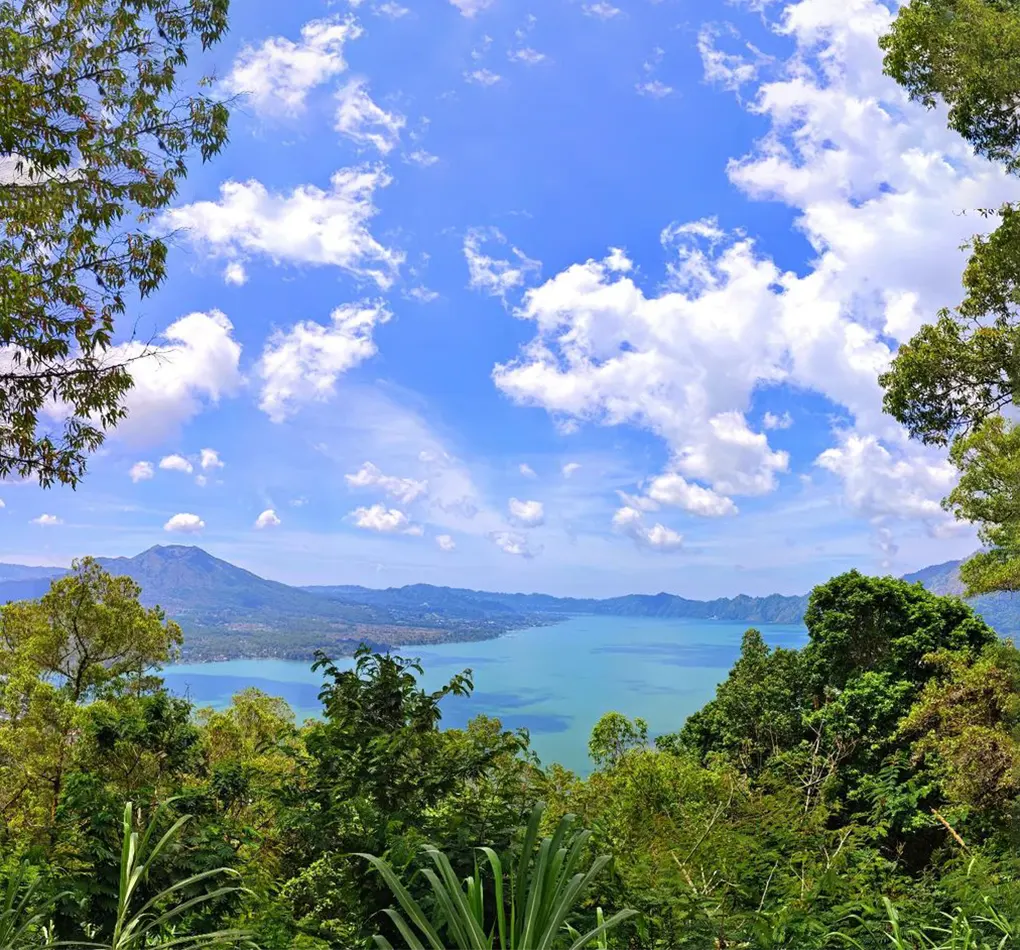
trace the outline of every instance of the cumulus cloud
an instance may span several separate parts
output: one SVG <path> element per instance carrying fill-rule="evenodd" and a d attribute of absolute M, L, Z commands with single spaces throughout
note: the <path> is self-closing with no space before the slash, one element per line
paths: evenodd
<path fill-rule="evenodd" d="M 164 525 L 164 530 L 168 532 L 177 533 L 197 533 L 204 529 L 205 525 L 204 521 L 197 515 L 190 513 L 179 513 L 172 516 Z"/>
<path fill-rule="evenodd" d="M 631 263 L 616 249 L 604 261 L 574 265 L 528 293 L 517 315 L 536 322 L 537 335 L 516 361 L 496 366 L 493 376 L 497 386 L 518 403 L 542 406 L 557 417 L 613 425 L 628 423 L 646 428 L 663 438 L 672 451 L 674 472 L 704 482 L 721 494 L 763 494 L 775 488 L 777 474 L 789 467 L 787 454 L 772 450 L 763 434 L 753 432 L 736 406 L 745 404 L 759 382 L 784 378 L 783 347 L 773 329 L 778 303 L 769 289 L 779 276 L 773 265 L 756 259 L 749 241 L 741 240 L 726 249 L 719 261 L 702 254 L 691 254 L 685 266 L 696 286 L 686 292 L 670 291 L 649 299 L 630 278 Z"/>
<path fill-rule="evenodd" d="M 56 526 L 63 523 L 59 517 L 51 514 L 43 514 L 32 520 L 32 523 L 42 526 Z"/>
<path fill-rule="evenodd" d="M 931 451 L 926 458 L 919 455 L 897 459 L 875 436 L 846 433 L 838 446 L 826 450 L 817 458 L 817 465 L 839 476 L 843 480 L 845 499 L 851 508 L 868 518 L 912 518 L 938 526 L 949 518 L 937 501 L 951 490 L 956 478 L 956 470 L 948 461 Z"/>
<path fill-rule="evenodd" d="M 367 228 L 377 210 L 374 203 L 374 191 L 389 184 L 391 179 L 381 167 L 366 166 L 339 170 L 332 175 L 328 191 L 312 185 L 300 185 L 288 193 L 272 192 L 257 180 L 223 182 L 218 201 L 199 201 L 167 211 L 159 218 L 163 230 L 180 230 L 193 245 L 211 256 L 226 257 L 238 263 L 254 255 L 262 255 L 277 264 L 336 266 L 356 276 L 371 280 L 384 289 L 392 285 L 404 255 L 380 244 Z"/>
<path fill-rule="evenodd" d="M 757 79 L 760 69 L 773 61 L 752 44 L 746 42 L 742 53 L 729 53 L 719 48 L 718 41 L 723 37 L 737 38 L 738 32 L 731 23 L 705 25 L 698 33 L 697 47 L 702 60 L 703 72 L 706 80 L 720 85 L 727 90 L 738 92 L 745 85 Z"/>
<path fill-rule="evenodd" d="M 132 466 L 129 472 L 130 479 L 135 483 L 146 480 L 151 480 L 154 476 L 154 468 L 151 462 L 145 461 L 139 461 Z"/>
<path fill-rule="evenodd" d="M 519 466 L 519 473 L 524 477 L 529 478 L 533 478 L 537 477 L 535 471 L 526 463 L 521 463 Z"/>
<path fill-rule="evenodd" d="M 489 256 L 481 249 L 486 242 L 502 245 L 507 245 L 507 239 L 496 227 L 469 229 L 464 241 L 463 250 L 468 267 L 470 287 L 505 299 L 507 293 L 523 285 L 529 277 L 539 272 L 542 265 L 538 262 L 530 259 L 516 247 L 510 246 L 512 259 L 502 259 Z"/>
<path fill-rule="evenodd" d="M 202 448 L 200 454 L 200 465 L 203 470 L 215 469 L 224 467 L 224 463 L 220 459 L 217 450 L 209 448 Z"/>
<path fill-rule="evenodd" d="M 604 20 L 609 20 L 621 14 L 622 10 L 603 0 L 597 2 L 583 5 L 582 9 L 585 15 Z"/>
<path fill-rule="evenodd" d="M 660 523 L 656 523 L 650 527 L 646 526 L 642 512 L 633 507 L 625 506 L 617 510 L 612 520 L 614 529 L 630 537 L 641 546 L 662 551 L 676 550 L 684 544 L 682 535 Z"/>
<path fill-rule="evenodd" d="M 405 504 L 409 504 L 424 494 L 428 487 L 427 482 L 410 478 L 385 475 L 373 462 L 365 462 L 356 473 L 345 475 L 346 483 L 353 488 L 377 488 L 392 497 Z"/>
<path fill-rule="evenodd" d="M 424 532 L 420 526 L 412 524 L 405 513 L 397 509 L 388 509 L 379 503 L 369 507 L 361 507 L 351 512 L 350 516 L 357 527 L 382 533 L 400 533 L 414 535 L 420 535 Z"/>
<path fill-rule="evenodd" d="M 247 273 L 243 265 L 239 262 L 235 261 L 230 261 L 225 267 L 223 273 L 223 279 L 226 284 L 237 286 L 241 286 L 245 284 L 248 278 Z"/>
<path fill-rule="evenodd" d="M 303 403 L 326 400 L 333 395 L 336 378 L 377 353 L 373 332 L 376 326 L 390 319 L 391 313 L 381 302 L 345 305 L 333 311 L 330 325 L 326 326 L 310 321 L 301 321 L 285 331 L 279 330 L 267 341 L 256 370 L 262 381 L 260 407 L 275 422 L 281 422 Z"/>
<path fill-rule="evenodd" d="M 417 165 L 421 167 L 429 167 L 439 162 L 439 157 L 423 149 L 416 149 L 404 155 L 404 160 L 409 163 Z"/>
<path fill-rule="evenodd" d="M 535 552 L 529 547 L 526 536 L 510 531 L 495 531 L 490 534 L 490 539 L 504 553 L 529 559 L 535 556 Z"/>
<path fill-rule="evenodd" d="M 564 478 L 571 478 L 574 473 L 582 467 L 578 462 L 568 462 L 562 466 L 562 474 Z"/>
<path fill-rule="evenodd" d="M 162 458 L 159 463 L 159 468 L 163 470 L 180 472 L 188 474 L 192 473 L 193 467 L 190 461 L 178 454 L 172 454 Z"/>
<path fill-rule="evenodd" d="M 503 79 L 500 75 L 489 69 L 483 67 L 464 73 L 467 82 L 485 86 L 491 86 L 498 83 Z"/>
<path fill-rule="evenodd" d="M 768 410 L 764 415 L 762 421 L 763 428 L 773 430 L 790 428 L 793 424 L 793 419 L 789 412 L 785 411 L 777 415 Z"/>
<path fill-rule="evenodd" d="M 511 498 L 508 503 L 508 509 L 511 517 L 516 523 L 528 527 L 535 527 L 541 525 L 544 521 L 544 507 L 542 502 L 533 500 L 519 500 L 515 498 Z"/>
<path fill-rule="evenodd" d="M 637 83 L 635 87 L 639 94 L 649 97 L 659 99 L 664 98 L 672 94 L 674 91 L 673 87 L 658 79 L 654 79 Z"/>
<path fill-rule="evenodd" d="M 530 47 L 522 47 L 514 50 L 508 51 L 508 59 L 513 62 L 521 62 L 530 65 L 534 65 L 543 61 L 547 58 L 545 54 Z"/>
<path fill-rule="evenodd" d="M 224 396 L 231 395 L 239 389 L 242 382 L 239 366 L 241 347 L 232 337 L 233 325 L 220 311 L 192 313 L 172 323 L 163 333 L 163 341 L 152 345 L 130 342 L 112 347 L 107 356 L 108 362 L 128 362 L 133 382 L 124 399 L 127 415 L 113 431 L 114 437 L 137 444 L 153 444 L 170 438 L 187 422 L 209 405 L 215 405 Z M 56 416 L 66 411 L 59 405 L 52 410 Z"/>
<path fill-rule="evenodd" d="M 959 300 L 960 245 L 976 230 L 995 225 L 957 212 L 1020 200 L 1020 184 L 972 153 L 966 143 L 946 129 L 944 112 L 913 104 L 883 72 L 877 38 L 888 30 L 892 11 L 880 0 L 803 0 L 786 5 L 774 28 L 794 50 L 783 64 L 753 54 L 756 70 L 733 74 L 740 64 L 708 57 L 708 77 L 729 87 L 756 86 L 745 107 L 769 125 L 767 134 L 727 168 L 731 182 L 749 197 L 788 205 L 816 253 L 805 273 L 784 272 L 742 232 L 725 232 L 715 221 L 685 222 L 666 229 L 662 238 L 672 254 L 667 285 L 653 294 L 637 287 L 616 251 L 602 260 L 574 264 L 527 293 L 517 315 L 535 325 L 535 335 L 515 359 L 494 367 L 493 381 L 511 400 L 545 408 L 560 426 L 635 424 L 661 437 L 671 455 L 667 471 L 722 497 L 765 494 L 775 488 L 790 459 L 769 445 L 768 434 L 784 416 L 766 417 L 756 433 L 745 416 L 758 389 L 782 384 L 819 394 L 843 410 L 844 419 L 817 465 L 838 478 L 848 507 L 869 518 L 922 520 L 935 532 L 948 530 L 937 502 L 952 485 L 952 473 L 883 414 L 878 376 L 889 364 L 894 349 L 942 306 Z"/>
<path fill-rule="evenodd" d="M 230 72 L 221 84 L 226 94 L 244 94 L 248 105 L 260 114 L 292 116 L 305 111 L 308 91 L 346 70 L 346 65 L 343 55 L 345 43 L 361 36 L 361 29 L 352 18 L 328 18 L 310 21 L 302 28 L 300 41 L 296 42 L 284 37 L 271 37 L 258 46 L 247 46 L 237 55 Z"/>
<path fill-rule="evenodd" d="M 411 11 L 408 8 L 391 0 L 387 0 L 387 2 L 380 3 L 374 6 L 373 11 L 376 15 L 380 15 L 392 20 L 400 19 Z"/>
<path fill-rule="evenodd" d="M 338 91 L 335 124 L 336 130 L 361 145 L 371 145 L 383 154 L 388 154 L 399 142 L 401 131 L 407 123 L 402 115 L 388 112 L 376 104 L 370 97 L 365 78 L 354 78 Z"/>
<path fill-rule="evenodd" d="M 254 525 L 255 529 L 263 529 L 280 525 L 281 521 L 274 509 L 266 509 L 257 518 Z"/>
<path fill-rule="evenodd" d="M 436 543 L 441 550 L 445 552 L 450 552 L 456 549 L 456 544 L 452 536 L 445 534 L 436 536 Z"/>
<path fill-rule="evenodd" d="M 737 514 L 739 510 L 731 498 L 699 485 L 689 482 L 679 474 L 668 473 L 656 477 L 648 487 L 648 497 L 659 504 L 681 508 L 691 513 L 706 517 L 717 517 Z"/>
<path fill-rule="evenodd" d="M 491 6 L 494 0 L 449 0 L 465 17 L 473 17 Z"/>

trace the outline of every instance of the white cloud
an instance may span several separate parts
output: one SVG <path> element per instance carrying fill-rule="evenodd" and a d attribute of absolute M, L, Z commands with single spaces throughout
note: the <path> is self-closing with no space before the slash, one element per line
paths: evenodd
<path fill-rule="evenodd" d="M 0 509 L 2 509 L 6 507 L 4 502 L 3 499 L 0 499 Z"/>
<path fill-rule="evenodd" d="M 348 485 L 354 488 L 363 488 L 376 487 L 392 497 L 405 504 L 409 504 L 424 494 L 428 487 L 427 482 L 408 478 L 384 475 L 376 465 L 366 461 L 356 473 L 344 475 Z"/>
<path fill-rule="evenodd" d="M 399 142 L 401 131 L 407 123 L 402 115 L 385 111 L 372 100 L 368 92 L 366 79 L 354 78 L 337 92 L 337 108 L 335 118 L 335 129 L 361 145 L 371 144 L 382 154 L 388 154 Z"/>
<path fill-rule="evenodd" d="M 619 15 L 623 11 L 604 0 L 597 2 L 583 5 L 582 10 L 586 15 L 604 20 L 608 20 Z"/>
<path fill-rule="evenodd" d="M 224 463 L 220 459 L 217 451 L 210 448 L 202 448 L 200 454 L 200 465 L 203 470 L 215 469 L 224 467 Z"/>
<path fill-rule="evenodd" d="M 384 16 L 392 20 L 398 19 L 410 13 L 410 9 L 390 0 L 386 2 L 378 4 L 373 8 L 373 12 L 377 15 Z"/>
<path fill-rule="evenodd" d="M 950 491 L 955 481 L 956 471 L 950 463 L 931 452 L 927 459 L 920 457 L 898 459 L 873 436 L 847 433 L 838 446 L 826 450 L 817 458 L 817 465 L 839 476 L 843 480 L 845 500 L 851 508 L 868 518 L 902 518 L 920 520 L 934 527 L 953 519 L 943 511 L 938 500 Z"/>
<path fill-rule="evenodd" d="M 568 462 L 562 466 L 562 474 L 564 478 L 571 478 L 574 473 L 582 467 L 579 462 Z"/>
<path fill-rule="evenodd" d="M 673 87 L 657 79 L 641 82 L 636 84 L 636 88 L 639 94 L 654 98 L 664 98 L 672 94 L 674 91 Z"/>
<path fill-rule="evenodd" d="M 328 399 L 333 394 L 335 381 L 340 375 L 377 353 L 372 334 L 376 326 L 390 319 L 391 314 L 381 302 L 342 306 L 332 312 L 331 325 L 326 326 L 310 321 L 299 322 L 288 330 L 275 332 L 267 342 L 257 367 L 257 372 L 262 381 L 260 407 L 274 422 L 281 422 L 303 403 Z"/>
<path fill-rule="evenodd" d="M 760 70 L 773 60 L 750 43 L 745 43 L 745 48 L 750 55 L 729 53 L 718 48 L 717 41 L 723 36 L 737 37 L 738 33 L 731 23 L 706 25 L 698 33 L 697 47 L 702 60 L 704 77 L 707 81 L 716 83 L 731 91 L 738 91 L 745 85 L 757 79 Z"/>
<path fill-rule="evenodd" d="M 507 293 L 523 285 L 530 276 L 539 272 L 542 264 L 529 258 L 516 247 L 511 246 L 510 250 L 514 260 L 493 258 L 483 253 L 482 246 L 486 241 L 502 245 L 508 244 L 505 236 L 496 228 L 473 228 L 468 231 L 463 244 L 464 255 L 468 266 L 470 287 L 505 299 Z"/>
<path fill-rule="evenodd" d="M 445 552 L 451 552 L 456 548 L 456 544 L 452 536 L 445 534 L 436 536 L 436 543 L 441 550 Z"/>
<path fill-rule="evenodd" d="M 533 478 L 537 477 L 535 471 L 526 463 L 521 463 L 519 466 L 519 473 L 524 477 L 529 478 Z"/>
<path fill-rule="evenodd" d="M 182 472 L 188 474 L 192 473 L 193 467 L 190 461 L 178 454 L 172 454 L 162 458 L 159 463 L 159 468 L 163 470 Z"/>
<path fill-rule="evenodd" d="M 257 518 L 254 525 L 255 529 L 264 529 L 268 527 L 274 527 L 282 524 L 274 509 L 265 509 Z"/>
<path fill-rule="evenodd" d="M 164 530 L 168 532 L 185 533 L 195 533 L 199 532 L 205 528 L 205 524 L 199 516 L 189 513 L 179 513 L 172 516 L 164 525 Z"/>
<path fill-rule="evenodd" d="M 418 286 L 412 288 L 405 292 L 404 296 L 413 300 L 419 303 L 425 304 L 433 302 L 440 297 L 439 293 L 423 286 Z"/>
<path fill-rule="evenodd" d="M 205 487 L 208 483 L 208 478 L 205 474 L 200 474 L 195 477 L 195 483 L 200 487 Z"/>
<path fill-rule="evenodd" d="M 417 165 L 421 167 L 429 167 L 437 163 L 439 159 L 437 156 L 423 149 L 416 149 L 403 156 L 406 162 Z"/>
<path fill-rule="evenodd" d="M 655 478 L 648 487 L 648 497 L 660 504 L 681 508 L 694 514 L 706 517 L 718 517 L 738 514 L 738 509 L 731 498 L 699 485 L 691 483 L 676 473 L 666 473 Z"/>
<path fill-rule="evenodd" d="M 135 483 L 146 480 L 151 480 L 154 476 L 154 468 L 151 462 L 145 461 L 139 461 L 132 466 L 129 472 L 130 479 Z"/>
<path fill-rule="evenodd" d="M 469 72 L 465 72 L 464 76 L 467 82 L 473 83 L 485 86 L 491 86 L 498 83 L 503 79 L 500 75 L 487 68 L 482 67 Z"/>
<path fill-rule="evenodd" d="M 465 17 L 473 17 L 482 11 L 490 7 L 495 0 L 449 0 Z"/>
<path fill-rule="evenodd" d="M 238 55 L 229 74 L 222 83 L 224 92 L 231 94 L 246 94 L 246 103 L 263 115 L 297 115 L 305 110 L 308 91 L 346 70 L 343 54 L 345 43 L 361 36 L 361 29 L 353 19 L 328 18 L 311 21 L 302 28 L 299 43 L 283 37 L 271 37 L 257 47 L 247 46 Z"/>
<path fill-rule="evenodd" d="M 62 524 L 62 519 L 52 514 L 43 514 L 32 520 L 32 523 L 42 526 L 56 526 Z"/>
<path fill-rule="evenodd" d="M 495 531 L 490 534 L 490 538 L 497 547 L 505 553 L 529 559 L 535 556 L 535 552 L 530 548 L 525 537 L 515 532 L 503 531 Z"/>
<path fill-rule="evenodd" d="M 214 310 L 207 313 L 196 312 L 177 320 L 163 332 L 165 343 L 148 346 L 139 342 L 131 342 L 112 347 L 107 356 L 108 362 L 128 362 L 133 384 L 124 399 L 128 414 L 114 430 L 114 436 L 136 444 L 153 444 L 170 438 L 187 422 L 209 404 L 216 404 L 222 396 L 232 394 L 241 386 L 242 378 L 238 368 L 242 348 L 232 337 L 232 324 L 221 312 Z"/>
<path fill-rule="evenodd" d="M 375 190 L 389 185 L 390 178 L 382 167 L 364 166 L 334 172 L 328 191 L 311 185 L 300 185 L 288 193 L 271 192 L 258 180 L 223 182 L 218 201 L 200 201 L 169 210 L 159 218 L 164 230 L 182 229 L 193 244 L 212 256 L 226 257 L 238 263 L 253 255 L 264 255 L 276 264 L 335 266 L 387 288 L 392 284 L 404 255 L 381 245 L 370 233 L 367 226 L 377 210 L 373 202 Z"/>
<path fill-rule="evenodd" d="M 515 362 L 494 367 L 495 384 L 519 404 L 543 406 L 557 418 L 614 425 L 635 424 L 662 436 L 673 453 L 672 469 L 685 477 L 702 480 L 721 494 L 762 494 L 776 487 L 776 473 L 788 468 L 787 453 L 772 451 L 765 436 L 751 431 L 737 406 L 745 405 L 759 382 L 784 379 L 782 340 L 774 330 L 779 306 L 769 287 L 780 277 L 772 264 L 755 259 L 750 242 L 741 240 L 726 249 L 718 260 L 693 253 L 683 265 L 693 283 L 687 293 L 673 291 L 648 299 L 629 276 L 629 263 L 618 250 L 602 261 L 573 266 L 528 293 L 517 315 L 536 322 L 537 335 Z"/>
<path fill-rule="evenodd" d="M 746 107 L 770 128 L 746 155 L 728 165 L 729 179 L 749 197 L 788 204 L 815 253 L 805 273 L 783 272 L 741 232 L 724 233 L 715 221 L 690 222 L 664 231 L 664 241 L 675 252 L 666 289 L 646 295 L 611 258 L 574 264 L 527 294 L 518 315 L 535 323 L 535 335 L 515 360 L 495 367 L 494 381 L 511 399 L 545 408 L 559 425 L 635 425 L 661 436 L 671 454 L 668 470 L 723 495 L 762 494 L 773 489 L 790 460 L 769 446 L 766 433 L 752 432 L 745 417 L 759 388 L 781 384 L 819 394 L 843 410 L 846 430 L 833 431 L 834 446 L 818 463 L 843 481 L 847 503 L 866 517 L 920 519 L 939 532 L 938 501 L 952 484 L 937 455 L 907 439 L 883 411 L 878 376 L 889 364 L 896 341 L 905 340 L 941 307 L 959 300 L 960 246 L 974 231 L 995 225 L 958 212 L 1020 199 L 1020 184 L 972 153 L 966 143 L 945 127 L 945 112 L 914 105 L 883 71 L 877 38 L 887 31 L 892 13 L 880 0 L 803 0 L 786 5 L 774 29 L 794 51 L 784 64 L 755 56 L 758 78 L 721 72 L 719 59 L 705 63 L 708 74 L 731 88 L 752 82 L 758 89 Z"/>
<path fill-rule="evenodd" d="M 235 261 L 230 261 L 225 267 L 223 273 L 224 282 L 230 285 L 241 286 L 247 282 L 248 276 L 242 263 Z"/>
<path fill-rule="evenodd" d="M 674 550 L 683 546 L 683 536 L 657 522 L 650 528 L 645 525 L 642 512 L 632 507 L 626 506 L 617 510 L 612 521 L 613 526 L 617 531 L 630 537 L 639 545 L 662 551 Z"/>
<path fill-rule="evenodd" d="M 547 59 L 546 54 L 529 47 L 522 47 L 515 50 L 508 51 L 508 60 L 515 62 L 521 62 L 530 65 L 534 65 Z"/>
<path fill-rule="evenodd" d="M 359 507 L 350 514 L 357 527 L 382 533 L 401 533 L 415 535 L 422 535 L 422 527 L 412 524 L 405 513 L 397 509 L 388 509 L 379 503 L 369 507 Z"/>
<path fill-rule="evenodd" d="M 544 523 L 544 507 L 542 502 L 533 500 L 519 500 L 513 496 L 508 503 L 508 509 L 513 520 L 523 526 L 535 527 Z"/>
<path fill-rule="evenodd" d="M 768 411 L 763 415 L 762 424 L 765 429 L 775 430 L 788 429 L 793 425 L 793 419 L 789 412 L 785 411 L 778 415 Z"/>

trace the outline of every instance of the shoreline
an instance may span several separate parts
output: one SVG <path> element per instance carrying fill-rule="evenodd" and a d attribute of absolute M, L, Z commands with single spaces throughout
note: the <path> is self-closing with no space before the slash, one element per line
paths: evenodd
<path fill-rule="evenodd" d="M 410 641 L 405 643 L 385 642 L 366 637 L 360 641 L 346 637 L 341 641 L 346 652 L 330 652 L 328 643 L 310 649 L 306 652 L 297 650 L 293 654 L 286 655 L 276 651 L 257 653 L 232 652 L 219 655 L 189 656 L 186 651 L 187 636 L 180 655 L 170 666 L 189 665 L 188 666 L 244 660 L 282 660 L 290 662 L 314 662 L 316 652 L 323 652 L 332 660 L 352 657 L 359 645 L 367 645 L 375 652 L 385 652 L 410 651 L 416 648 L 428 648 L 447 644 L 481 642 L 499 639 L 513 633 L 557 625 L 579 615 L 571 614 L 545 618 L 529 618 L 529 622 L 490 631 L 480 630 L 483 635 L 467 636 L 452 636 L 444 639 Z M 358 644 L 348 651 L 347 644 Z M 414 628 L 421 630 L 430 628 Z"/>

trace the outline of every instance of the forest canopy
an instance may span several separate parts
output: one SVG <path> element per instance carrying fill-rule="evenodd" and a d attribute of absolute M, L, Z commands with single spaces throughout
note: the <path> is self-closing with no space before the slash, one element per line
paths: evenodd
<path fill-rule="evenodd" d="M 957 598 L 934 596 L 919 585 L 849 572 L 814 589 L 807 616 L 808 642 L 801 650 L 770 647 L 759 630 L 747 630 L 738 659 L 710 702 L 671 733 L 650 738 L 646 724 L 610 710 L 593 728 L 589 749 L 594 768 L 586 778 L 535 758 L 527 736 L 480 715 L 464 729 L 442 729 L 443 699 L 474 689 L 470 670 L 433 693 L 422 690 L 415 661 L 362 649 L 349 669 L 320 657 L 322 716 L 299 725 L 285 702 L 249 688 L 222 709 L 198 709 L 167 690 L 158 672 L 181 642 L 176 625 L 138 603 L 138 587 L 85 559 L 40 600 L 0 607 L 0 885 L 28 895 L 35 918 L 15 946 L 42 947 L 49 936 L 82 947 L 87 940 L 112 941 L 122 912 L 121 847 L 127 828 L 149 846 L 172 829 L 171 840 L 139 879 L 136 902 L 174 910 L 184 897 L 199 900 L 169 920 L 177 934 L 245 934 L 260 947 L 368 948 L 377 937 L 401 947 L 432 929 L 442 947 L 470 946 L 472 906 L 479 912 L 482 936 L 498 941 L 496 907 L 507 909 L 506 940 L 512 941 L 510 908 L 528 904 L 509 881 L 524 879 L 564 902 L 562 918 L 551 912 L 552 946 L 566 946 L 608 924 L 588 945 L 627 947 L 774 947 L 889 946 L 888 910 L 934 939 L 948 916 L 994 946 L 1020 922 L 1016 819 L 1020 800 L 1020 656 Z M 564 896 L 540 864 L 546 838 L 586 883 Z"/>

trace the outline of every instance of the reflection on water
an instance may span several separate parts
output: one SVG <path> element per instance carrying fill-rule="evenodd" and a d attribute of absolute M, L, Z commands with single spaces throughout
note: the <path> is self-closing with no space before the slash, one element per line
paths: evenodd
<path fill-rule="evenodd" d="M 469 644 L 432 645 L 424 650 L 409 646 L 394 652 L 422 659 L 424 688 L 432 691 L 466 668 L 474 670 L 475 693 L 469 698 L 448 696 L 442 703 L 444 727 L 462 727 L 476 714 L 499 717 L 507 729 L 528 728 L 534 748 L 544 763 L 557 761 L 581 773 L 589 771 L 586 749 L 588 734 L 600 715 L 610 710 L 647 719 L 652 736 L 674 731 L 712 696 L 738 654 L 745 623 L 602 617 L 575 617 L 555 625 L 520 631 L 512 636 Z M 305 663 L 277 660 L 238 660 L 167 668 L 165 678 L 170 689 L 200 705 L 226 706 L 234 693 L 251 686 L 285 699 L 295 710 L 299 720 L 318 714 L 322 678 Z M 774 646 L 799 647 L 806 639 L 804 628 L 794 625 L 760 625 L 764 638 Z M 336 666 L 349 669 L 352 661 L 343 658 Z"/>

